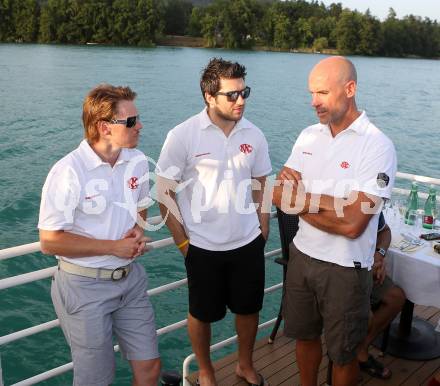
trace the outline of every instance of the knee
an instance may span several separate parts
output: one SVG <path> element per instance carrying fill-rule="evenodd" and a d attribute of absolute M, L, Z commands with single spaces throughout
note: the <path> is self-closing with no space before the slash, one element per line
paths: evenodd
<path fill-rule="evenodd" d="M 406 296 L 404 292 L 400 287 L 396 286 L 394 286 L 386 293 L 383 299 L 383 303 L 384 303 L 388 306 L 394 308 L 399 311 L 400 311 L 404 304 L 406 299 Z"/>
<path fill-rule="evenodd" d="M 161 367 L 161 362 L 159 358 L 149 360 L 138 363 L 133 367 L 134 371 L 134 380 L 133 384 L 142 386 L 146 385 L 150 386 L 150 385 L 154 386 L 158 383 L 160 375 Z"/>

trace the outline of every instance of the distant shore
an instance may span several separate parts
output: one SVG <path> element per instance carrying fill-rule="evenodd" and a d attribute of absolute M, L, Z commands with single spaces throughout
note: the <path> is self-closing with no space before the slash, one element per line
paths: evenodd
<path fill-rule="evenodd" d="M 171 35 L 167 35 L 157 40 L 157 45 L 160 46 L 189 47 L 194 48 L 206 48 L 204 39 L 200 37 L 184 36 Z M 265 46 L 256 45 L 250 50 L 261 51 L 282 52 L 305 53 L 319 53 L 324 54 L 335 55 L 339 54 L 339 51 L 335 49 L 325 49 L 318 51 L 316 51 L 311 48 L 282 49 L 280 48 Z M 221 46 L 216 48 L 222 48 Z"/>

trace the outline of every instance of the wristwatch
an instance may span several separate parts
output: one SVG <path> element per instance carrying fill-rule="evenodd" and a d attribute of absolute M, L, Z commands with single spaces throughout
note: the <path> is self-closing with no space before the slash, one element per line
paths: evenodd
<path fill-rule="evenodd" d="M 376 252 L 377 252 L 381 255 L 383 256 L 381 257 L 385 257 L 387 251 L 383 248 L 376 248 Z"/>

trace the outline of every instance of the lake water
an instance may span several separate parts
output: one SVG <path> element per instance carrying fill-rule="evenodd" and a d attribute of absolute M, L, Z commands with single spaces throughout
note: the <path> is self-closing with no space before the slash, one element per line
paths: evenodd
<path fill-rule="evenodd" d="M 129 85 L 138 93 L 137 104 L 144 126 L 139 148 L 156 160 L 168 130 L 204 107 L 199 86 L 200 71 L 212 56 L 220 56 L 246 65 L 248 74 L 246 82 L 252 89 L 245 116 L 264 131 L 269 143 L 274 170 L 278 170 L 290 153 L 293 142 L 303 128 L 316 122 L 307 87 L 307 74 L 316 62 L 325 57 L 320 55 L 159 47 L 155 49 L 125 48 L 92 46 L 0 45 L 0 249 L 37 241 L 38 233 L 36 229 L 41 189 L 51 165 L 78 145 L 82 138 L 81 109 L 83 97 L 96 84 L 105 82 L 117 85 Z M 440 178 L 440 162 L 438 156 L 440 125 L 440 62 L 433 60 L 395 59 L 351 57 L 358 70 L 358 106 L 366 110 L 371 120 L 393 140 L 397 150 L 400 171 Z M 55 329 L 0 347 L 4 378 L 7 385 L 70 361 L 70 355 L 60 330 Z M 1 292 L 0 300 L 0 336 L 56 318 L 48 295 L 51 281 L 47 279 Z M 141 260 L 149 274 L 151 288 L 186 277 L 182 259 L 172 246 L 144 256 Z M 153 297 L 158 327 L 184 319 L 186 315 L 186 288 Z M 165 368 L 180 370 L 182 360 L 191 352 L 185 329 L 160 337 L 160 347 Z M 54 265 L 54 258 L 37 253 L 0 262 L 0 278 L 44 268 Z M 266 296 L 262 321 L 270 319 L 277 314 L 280 293 Z M 231 336 L 230 328 L 232 321 L 230 316 L 214 326 L 213 342 Z M 130 385 L 130 375 L 127 364 L 119 360 L 115 385 Z M 267 285 L 275 284 L 281 280 L 281 267 L 267 262 Z M 41 384 L 48 385 L 71 385 L 71 373 Z M 279 246 L 275 222 L 272 222 L 272 232 L 267 251 Z M 156 240 L 168 235 L 165 229 L 150 235 Z M 400 186 L 408 187 L 408 181 Z"/>

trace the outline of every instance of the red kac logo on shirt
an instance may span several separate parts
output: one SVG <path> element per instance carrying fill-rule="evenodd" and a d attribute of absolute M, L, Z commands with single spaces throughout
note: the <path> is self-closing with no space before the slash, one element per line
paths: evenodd
<path fill-rule="evenodd" d="M 342 167 L 340 168 L 347 169 L 351 166 L 350 165 L 348 162 L 344 161 L 342 162 L 341 162 L 340 166 Z"/>
<path fill-rule="evenodd" d="M 138 178 L 134 176 L 127 181 L 128 185 L 129 188 L 133 190 L 138 188 L 139 184 L 138 183 Z"/>
<path fill-rule="evenodd" d="M 253 150 L 253 149 L 252 145 L 248 144 L 241 144 L 239 148 L 242 153 L 246 154 L 250 154 Z"/>

